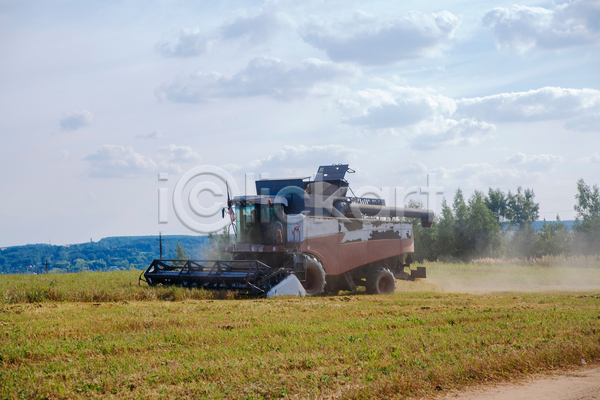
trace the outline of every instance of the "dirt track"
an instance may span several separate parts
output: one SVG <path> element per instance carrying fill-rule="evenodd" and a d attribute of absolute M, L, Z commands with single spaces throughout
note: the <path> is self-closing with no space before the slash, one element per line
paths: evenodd
<path fill-rule="evenodd" d="M 464 391 L 451 393 L 441 398 L 451 400 L 524 400 L 538 399 L 559 400 L 600 400 L 600 368 L 595 368 L 561 373 L 551 377 L 543 377 L 535 378 L 527 382 L 515 384 L 504 384 L 489 388 L 468 389 Z"/>

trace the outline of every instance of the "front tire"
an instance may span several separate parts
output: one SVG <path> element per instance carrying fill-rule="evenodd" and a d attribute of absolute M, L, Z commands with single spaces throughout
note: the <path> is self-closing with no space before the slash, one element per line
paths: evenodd
<path fill-rule="evenodd" d="M 378 267 L 373 269 L 370 273 L 367 278 L 366 287 L 366 292 L 369 294 L 391 294 L 395 292 L 396 280 L 394 276 L 390 270 L 382 267 Z"/>
<path fill-rule="evenodd" d="M 325 288 L 326 282 L 326 275 L 323 267 L 321 263 L 316 259 L 307 255 L 306 260 L 306 280 L 302 284 L 306 292 L 306 296 L 318 296 L 323 294 Z"/>

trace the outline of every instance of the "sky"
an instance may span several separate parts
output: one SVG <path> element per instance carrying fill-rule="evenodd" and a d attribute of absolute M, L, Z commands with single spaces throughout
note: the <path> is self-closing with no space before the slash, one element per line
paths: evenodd
<path fill-rule="evenodd" d="M 319 165 L 345 163 L 356 171 L 346 177 L 355 191 L 368 186 L 396 188 L 424 187 L 433 173 L 442 192 L 436 199 L 451 201 L 458 187 L 469 197 L 476 191 L 487 192 L 490 187 L 513 192 L 520 186 L 533 189 L 540 206 L 540 219 L 573 219 L 577 179 L 592 185 L 600 182 L 600 2 L 488 1 L 308 1 L 0 0 L 0 191 L 0 247 L 34 243 L 71 244 L 118 235 L 196 234 L 181 223 L 174 211 L 172 194 L 184 173 L 197 166 L 216 166 L 229 173 L 242 189 L 248 173 L 271 178 L 314 176 Z M 198 205 L 208 207 L 224 198 L 196 189 Z M 162 219 L 169 222 L 159 224 L 159 191 L 162 187 L 168 194 Z M 206 175 L 188 183 L 193 188 L 206 181 L 221 182 Z M 424 201 L 419 194 L 405 198 Z"/>

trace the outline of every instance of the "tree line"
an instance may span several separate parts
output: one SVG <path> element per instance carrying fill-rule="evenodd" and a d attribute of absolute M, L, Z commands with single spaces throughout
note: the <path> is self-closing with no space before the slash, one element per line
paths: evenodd
<path fill-rule="evenodd" d="M 534 229 L 533 224 L 539 218 L 539 203 L 535 202 L 535 195 L 532 189 L 523 189 L 519 186 L 515 193 L 490 188 L 487 194 L 476 190 L 467 201 L 459 188 L 450 205 L 444 200 L 441 212 L 437 215 L 431 228 L 422 228 L 419 220 L 414 220 L 415 253 L 413 258 L 417 261 L 429 260 L 462 261 L 485 257 L 500 258 L 537 258 L 547 255 L 583 255 L 600 254 L 600 195 L 598 185 L 589 186 L 582 179 L 577 182 L 577 191 L 574 208 L 577 214 L 572 231 L 557 217 L 556 221 L 542 223 L 541 230 Z M 410 202 L 409 207 L 422 208 L 420 203 Z"/>
<path fill-rule="evenodd" d="M 141 269 L 146 269 L 155 258 L 159 258 L 159 244 L 157 236 L 131 236 L 127 237 L 112 237 L 104 238 L 97 242 L 83 243 L 64 246 L 41 244 L 8 247 L 0 250 L 0 274 L 45 273 L 45 264 L 47 259 L 49 272 L 57 273 Z M 162 238 L 163 258 L 175 259 L 182 255 L 179 252 L 182 245 L 191 255 L 185 257 L 201 258 L 209 244 L 208 236 L 169 235 Z"/>

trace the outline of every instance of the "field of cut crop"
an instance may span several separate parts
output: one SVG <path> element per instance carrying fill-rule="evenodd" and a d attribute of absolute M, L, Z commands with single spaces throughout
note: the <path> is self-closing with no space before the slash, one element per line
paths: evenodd
<path fill-rule="evenodd" d="M 313 298 L 235 299 L 230 295 L 175 288 L 151 288 L 136 285 L 138 274 L 133 272 L 93 273 L 38 276 L 0 276 L 0 398 L 62 399 L 79 398 L 353 398 L 418 397 L 432 395 L 451 389 L 579 364 L 583 358 L 587 364 L 600 363 L 600 270 L 596 267 L 567 267 L 428 264 L 428 280 L 399 283 L 398 292 L 390 296 L 369 296 L 362 293 Z M 462 280 L 464 288 L 455 288 Z"/>

